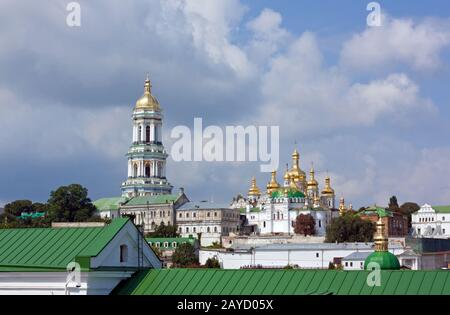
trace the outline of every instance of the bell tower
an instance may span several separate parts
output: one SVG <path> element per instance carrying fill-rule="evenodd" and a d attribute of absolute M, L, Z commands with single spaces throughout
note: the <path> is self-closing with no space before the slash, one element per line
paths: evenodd
<path fill-rule="evenodd" d="M 121 189 L 123 196 L 131 198 L 137 196 L 168 194 L 172 192 L 172 187 L 166 178 L 166 161 L 168 156 L 162 143 L 162 121 L 163 117 L 161 108 L 159 102 L 152 94 L 151 90 L 152 86 L 147 75 L 144 85 L 144 93 L 142 97 L 138 99 L 132 113 L 133 129 L 132 143 L 127 153 L 128 163 L 128 176 L 126 181 L 122 183 Z"/>

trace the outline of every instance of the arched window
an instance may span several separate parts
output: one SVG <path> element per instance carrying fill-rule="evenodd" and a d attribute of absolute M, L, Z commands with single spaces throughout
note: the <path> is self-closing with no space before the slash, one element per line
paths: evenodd
<path fill-rule="evenodd" d="M 217 232 L 217 227 L 214 227 L 214 232 Z"/>
<path fill-rule="evenodd" d="M 120 263 L 124 263 L 128 261 L 128 249 L 127 245 L 120 245 Z"/>
<path fill-rule="evenodd" d="M 186 233 L 189 233 L 189 227 L 186 227 Z"/>
<path fill-rule="evenodd" d="M 146 141 L 147 143 L 150 142 L 150 126 L 147 126 L 146 129 Z"/>
<path fill-rule="evenodd" d="M 150 176 L 150 166 L 147 164 L 145 168 L 145 177 L 149 178 Z"/>
<path fill-rule="evenodd" d="M 138 139 L 137 139 L 139 143 L 142 139 L 142 128 L 140 125 L 138 128 Z"/>
<path fill-rule="evenodd" d="M 210 227 L 207 227 L 207 233 L 210 233 Z"/>
<path fill-rule="evenodd" d="M 133 176 L 136 177 L 138 176 L 138 168 L 137 164 L 134 164 Z"/>

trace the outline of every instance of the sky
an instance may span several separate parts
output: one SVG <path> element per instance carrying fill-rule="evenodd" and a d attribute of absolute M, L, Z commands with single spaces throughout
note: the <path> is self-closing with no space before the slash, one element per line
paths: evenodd
<path fill-rule="evenodd" d="M 79 183 L 88 188 L 91 199 L 120 195 L 120 184 L 125 180 L 127 168 L 125 155 L 131 142 L 132 125 L 131 114 L 135 102 L 142 94 L 146 72 L 150 73 L 154 92 L 164 110 L 164 143 L 169 153 L 174 140 L 170 136 L 171 129 L 179 125 L 193 126 L 194 117 L 202 117 L 204 125 L 280 126 L 280 152 L 279 183 L 294 147 L 300 150 L 302 168 L 307 171 L 313 161 L 320 185 L 328 172 L 338 198 L 342 196 L 355 207 L 387 203 L 390 196 L 396 195 L 400 203 L 408 201 L 435 204 L 450 204 L 450 88 L 450 3 L 446 1 L 381 1 L 382 26 L 367 27 L 367 1 L 214 0 L 78 1 L 81 8 L 81 27 L 69 27 L 66 23 L 68 1 L 35 0 L 2 0 L 0 6 L 0 205 L 16 199 L 47 200 L 51 191 L 62 185 Z M 176 162 L 169 159 L 166 175 L 176 191 L 182 186 L 191 200 L 212 200 L 216 202 L 228 202 L 239 193 L 247 193 L 252 175 L 263 190 L 271 175 L 259 171 L 260 162 Z"/>

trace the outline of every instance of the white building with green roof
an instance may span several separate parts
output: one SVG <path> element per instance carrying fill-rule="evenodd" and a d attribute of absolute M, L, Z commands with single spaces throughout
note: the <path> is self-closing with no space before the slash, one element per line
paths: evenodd
<path fill-rule="evenodd" d="M 62 227 L 14 229 L 0 229 L 0 294 L 14 295 L 18 294 L 47 295 L 80 295 L 93 294 L 97 295 L 108 294 L 122 281 L 130 277 L 138 270 L 142 269 L 161 268 L 162 264 L 136 227 L 128 218 L 116 218 L 109 224 L 102 226 L 87 223 L 79 224 L 66 224 Z"/>
<path fill-rule="evenodd" d="M 428 204 L 424 204 L 417 212 L 412 214 L 412 221 L 413 235 L 416 237 L 447 238 L 450 238 L 450 206 L 432 206 Z"/>
<path fill-rule="evenodd" d="M 135 225 L 143 225 L 145 234 L 146 233 L 154 231 L 155 227 L 163 223 L 166 225 L 172 225 L 176 224 L 176 210 L 187 202 L 189 201 L 182 188 L 178 194 L 151 195 L 143 196 L 138 196 L 130 198 L 124 197 L 103 198 L 95 201 L 94 203 L 101 218 L 115 218 L 127 215 L 133 217 Z"/>

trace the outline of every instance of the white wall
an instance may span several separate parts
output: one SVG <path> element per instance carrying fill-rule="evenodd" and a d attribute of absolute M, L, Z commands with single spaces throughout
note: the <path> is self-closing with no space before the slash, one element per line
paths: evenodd
<path fill-rule="evenodd" d="M 315 250 L 296 250 L 292 249 L 286 250 L 261 250 L 255 249 L 252 254 L 247 252 L 243 253 L 238 253 L 207 250 L 200 250 L 199 258 L 201 264 L 204 264 L 209 257 L 216 257 L 219 261 L 224 269 L 239 269 L 242 267 L 252 265 L 261 265 L 265 267 L 284 267 L 288 265 L 297 265 L 301 268 L 322 269 L 328 269 L 329 264 L 335 258 L 343 258 L 356 251 L 353 247 L 348 249 L 328 250 L 319 249 Z M 396 255 L 402 253 L 403 249 L 389 250 Z M 362 250 L 365 252 L 373 252 L 368 250 Z"/>

